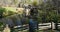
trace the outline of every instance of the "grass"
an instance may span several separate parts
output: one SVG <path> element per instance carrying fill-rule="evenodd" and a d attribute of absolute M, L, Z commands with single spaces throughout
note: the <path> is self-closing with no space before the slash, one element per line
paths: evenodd
<path fill-rule="evenodd" d="M 4 17 L 16 14 L 23 14 L 23 11 L 21 10 L 17 11 L 16 8 L 17 7 L 2 7 L 6 9 L 6 10 L 3 15 Z M 20 11 L 20 12 L 19 13 L 19 11 Z"/>
<path fill-rule="evenodd" d="M 14 7 L 3 7 L 8 11 L 12 11 L 13 12 L 22 14 L 23 12 L 21 8 L 18 12 L 16 9 L 18 8 Z"/>
<path fill-rule="evenodd" d="M 14 7 L 4 7 L 7 11 L 11 11 L 15 12 L 16 10 L 16 8 Z"/>
<path fill-rule="evenodd" d="M 54 30 L 38 30 L 38 32 L 58 32 L 60 31 Z"/>

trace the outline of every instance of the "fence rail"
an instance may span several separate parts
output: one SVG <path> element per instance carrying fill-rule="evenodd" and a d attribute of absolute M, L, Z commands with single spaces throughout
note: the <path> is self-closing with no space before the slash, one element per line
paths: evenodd
<path fill-rule="evenodd" d="M 39 26 L 39 30 L 48 29 L 52 28 L 51 27 L 51 23 L 45 23 L 41 24 L 37 24 L 39 25 L 38 28 Z M 28 25 L 23 25 L 23 28 L 26 28 L 23 30 L 29 30 L 29 25 L 27 24 Z M 60 25 L 57 26 L 60 27 Z M 59 22 L 58 24 L 60 24 Z M 53 27 L 55 27 L 54 25 Z M 54 24 L 55 26 L 55 23 Z M 20 27 L 21 27 L 21 26 L 20 25 Z M 17 27 L 16 26 L 16 28 L 17 28 Z"/>

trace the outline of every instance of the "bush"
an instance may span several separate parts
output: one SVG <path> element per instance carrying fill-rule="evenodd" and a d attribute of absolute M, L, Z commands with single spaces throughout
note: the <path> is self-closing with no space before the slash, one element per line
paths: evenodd
<path fill-rule="evenodd" d="M 0 18 L 3 18 L 4 17 L 3 14 L 6 10 L 5 9 L 5 8 L 0 7 Z"/>
<path fill-rule="evenodd" d="M 8 11 L 8 16 L 15 14 L 13 11 Z"/>
<path fill-rule="evenodd" d="M 0 31 L 3 31 L 4 28 L 2 27 L 4 27 L 4 23 L 2 22 L 0 22 Z"/>
<path fill-rule="evenodd" d="M 31 5 L 36 6 L 38 4 L 37 1 L 35 1 L 31 3 L 33 4 Z"/>

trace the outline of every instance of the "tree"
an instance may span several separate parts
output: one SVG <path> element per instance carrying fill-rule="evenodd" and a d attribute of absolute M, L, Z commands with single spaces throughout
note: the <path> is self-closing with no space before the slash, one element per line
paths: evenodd
<path fill-rule="evenodd" d="M 53 2 L 49 0 L 45 3 L 42 3 L 41 5 L 42 9 L 41 8 L 39 13 L 40 13 L 39 15 L 41 16 L 38 16 L 42 19 L 43 23 L 45 21 L 46 22 L 52 22 L 50 23 L 55 22 L 57 26 L 58 16 L 57 13 L 57 6 L 55 5 L 54 7 L 54 3 L 51 3 Z M 43 11 L 41 12 L 41 9 Z M 44 14 L 40 14 L 42 13 L 43 13 Z M 56 29 L 57 27 L 56 25 Z M 43 16 L 43 17 L 42 18 L 42 16 Z M 43 20 L 44 20 L 44 21 L 43 21 Z"/>

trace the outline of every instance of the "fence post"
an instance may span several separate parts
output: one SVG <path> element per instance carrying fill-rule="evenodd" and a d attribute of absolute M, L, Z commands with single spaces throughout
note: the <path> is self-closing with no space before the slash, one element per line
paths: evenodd
<path fill-rule="evenodd" d="M 53 22 L 51 22 L 51 26 L 52 30 L 55 29 L 55 23 Z"/>

